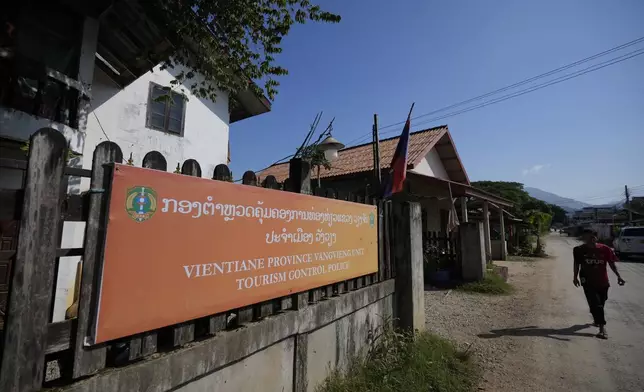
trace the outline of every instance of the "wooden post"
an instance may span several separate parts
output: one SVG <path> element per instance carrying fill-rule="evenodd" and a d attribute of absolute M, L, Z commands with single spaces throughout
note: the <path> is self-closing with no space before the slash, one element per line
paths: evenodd
<path fill-rule="evenodd" d="M 385 264 L 384 269 L 384 276 L 383 280 L 389 279 L 394 277 L 395 273 L 393 270 L 393 260 L 392 235 L 391 218 L 392 214 L 391 203 L 390 201 L 383 201 L 383 226 L 384 244 L 383 249 L 384 253 L 383 256 Z"/>
<path fill-rule="evenodd" d="M 80 133 L 85 133 L 87 126 L 87 119 L 91 110 L 90 104 L 91 98 L 88 94 L 90 94 L 94 75 L 96 47 L 98 42 L 99 28 L 100 23 L 96 18 L 85 17 L 83 22 L 82 31 L 82 38 L 80 48 L 80 56 L 78 70 L 78 80 L 83 86 L 85 93 L 79 93 L 79 97 L 77 109 L 77 128 Z"/>
<path fill-rule="evenodd" d="M 183 164 L 181 168 L 181 174 L 197 177 L 201 177 L 202 172 L 199 164 L 196 160 L 192 159 L 187 159 Z"/>
<path fill-rule="evenodd" d="M 0 381 L 0 391 L 16 392 L 40 390 L 44 376 L 44 361 L 53 292 L 56 254 L 61 204 L 61 188 L 67 153 L 67 142 L 62 134 L 52 129 L 41 129 L 30 137 L 30 147 L 19 232 L 13 275 L 11 280 L 5 327 L 4 345 L 1 352 Z"/>
<path fill-rule="evenodd" d="M 462 223 L 466 223 L 469 221 L 468 218 L 467 201 L 467 197 L 462 197 L 460 198 L 461 206 Z"/>
<path fill-rule="evenodd" d="M 310 173 L 310 162 L 300 158 L 295 158 L 290 160 L 289 165 L 289 175 L 291 191 L 296 193 L 311 194 Z M 309 292 L 303 292 L 297 293 L 292 296 L 292 303 L 293 309 L 298 310 L 308 305 L 309 299 Z"/>
<path fill-rule="evenodd" d="M 504 212 L 502 207 L 499 207 L 498 212 L 499 212 L 500 226 L 500 234 L 501 256 L 501 260 L 506 260 L 507 258 L 507 251 L 506 236 L 505 231 L 504 216 Z"/>
<path fill-rule="evenodd" d="M 401 202 L 394 202 L 394 229 L 397 234 L 395 246 L 396 286 L 396 303 L 394 315 L 398 321 L 399 327 L 412 331 L 421 331 L 425 329 L 424 283 L 423 262 L 421 209 L 419 203 Z"/>
<path fill-rule="evenodd" d="M 148 356 L 157 352 L 159 343 L 157 331 L 150 331 L 135 337 L 130 340 L 130 346 L 129 359 L 130 361 L 138 358 Z M 173 346 L 180 346 L 190 341 L 194 340 L 194 323 L 186 323 L 169 327 Z M 160 153 L 156 151 L 151 151 L 144 156 L 142 163 L 143 167 L 161 171 L 167 171 L 167 162 L 164 156 Z M 192 172 L 201 170 L 197 165 L 196 169 L 193 164 L 188 164 L 185 169 Z M 115 347 L 112 348 L 115 352 Z"/>
<path fill-rule="evenodd" d="M 220 164 L 215 167 L 213 175 L 214 180 L 230 182 L 232 181 L 232 173 L 226 164 Z M 235 313 L 235 323 L 239 325 L 252 321 L 253 317 L 253 310 L 252 305 L 244 308 L 238 309 Z M 222 317 L 224 325 L 227 325 L 227 316 L 225 312 L 211 317 L 211 326 L 217 326 L 222 324 Z M 211 333 L 214 333 L 211 328 Z"/>
<path fill-rule="evenodd" d="M 375 183 L 377 187 L 377 191 L 380 191 L 381 187 L 381 176 L 380 157 L 379 146 L 378 123 L 378 118 L 377 114 L 374 114 L 373 133 L 373 149 L 374 169 Z"/>
<path fill-rule="evenodd" d="M 258 180 L 256 174 L 252 171 L 249 170 L 244 173 L 242 179 L 242 184 L 247 185 L 253 186 L 257 186 L 258 184 Z"/>
<path fill-rule="evenodd" d="M 491 261 L 492 254 L 491 249 L 490 224 L 489 219 L 489 202 L 485 200 L 483 202 L 483 224 L 485 240 L 485 245 L 487 263 Z"/>
<path fill-rule="evenodd" d="M 289 176 L 291 189 L 289 190 L 295 193 L 299 193 L 311 195 L 311 184 L 310 177 L 311 165 L 309 161 L 301 158 L 295 158 L 290 160 L 289 165 Z"/>
<path fill-rule="evenodd" d="M 384 216 L 385 212 L 384 209 L 384 203 L 382 200 L 378 200 L 377 204 L 378 206 L 378 248 L 379 268 L 377 281 L 382 281 L 386 280 L 386 264 L 385 251 Z"/>
<path fill-rule="evenodd" d="M 103 253 L 103 249 L 107 216 L 108 192 L 111 179 L 112 167 L 106 165 L 113 162 L 121 163 L 123 159 L 122 151 L 119 146 L 111 142 L 103 142 L 94 149 L 92 168 L 92 175 L 90 183 L 89 210 L 85 233 L 85 238 L 80 295 L 76 335 L 74 341 L 73 352 L 74 350 L 73 379 L 93 374 L 105 367 L 106 349 L 104 345 L 85 347 L 86 338 L 90 335 L 90 328 L 94 319 L 96 307 L 97 278 Z"/>

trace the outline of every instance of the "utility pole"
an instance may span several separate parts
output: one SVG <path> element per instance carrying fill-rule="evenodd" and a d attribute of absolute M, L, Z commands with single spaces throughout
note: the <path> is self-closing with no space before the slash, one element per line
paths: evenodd
<path fill-rule="evenodd" d="M 625 195 L 626 205 L 628 216 L 628 222 L 630 226 L 632 222 L 632 213 L 630 203 L 630 195 L 629 190 L 627 185 L 625 185 Z"/>
<path fill-rule="evenodd" d="M 377 114 L 374 114 L 373 133 L 372 137 L 373 139 L 373 156 L 374 172 L 374 176 L 376 180 L 376 184 L 378 191 L 380 191 L 381 185 L 381 175 L 380 158 L 379 147 L 378 124 L 378 119 Z"/>

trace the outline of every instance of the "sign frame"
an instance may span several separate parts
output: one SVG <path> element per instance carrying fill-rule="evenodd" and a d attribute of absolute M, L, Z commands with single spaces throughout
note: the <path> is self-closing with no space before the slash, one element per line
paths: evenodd
<path fill-rule="evenodd" d="M 90 328 L 89 345 L 98 344 L 208 316 L 368 275 L 379 271 L 377 209 L 375 205 L 357 203 L 339 200 L 201 178 L 119 164 L 111 164 L 105 208 L 104 232 L 101 238 L 93 321 Z M 175 310 L 182 307 L 191 309 L 190 317 L 159 316 L 155 314 L 154 319 L 167 320 L 162 322 L 146 322 L 142 328 L 131 327 L 127 333 L 112 333 L 113 329 L 123 330 L 127 328 L 114 327 L 114 322 L 103 322 L 103 317 L 115 317 L 130 322 L 131 309 L 122 312 L 115 304 L 129 302 L 116 299 L 114 283 L 107 283 L 126 263 L 123 251 L 115 250 L 115 242 L 132 243 L 124 233 L 133 227 L 153 229 L 148 220 L 157 222 L 158 227 L 167 227 L 172 219 L 185 219 L 188 215 L 178 218 L 171 214 L 186 206 L 190 199 L 178 201 L 176 194 L 188 194 L 183 188 L 189 188 L 195 192 L 218 194 L 231 200 L 233 192 L 243 199 L 237 207 L 257 199 L 257 204 L 261 204 L 258 198 L 266 199 L 275 204 L 282 217 L 285 209 L 290 218 L 296 217 L 294 221 L 283 221 L 279 216 L 272 221 L 265 216 L 257 222 L 240 219 L 230 224 L 236 217 L 224 216 L 221 209 L 221 221 L 209 223 L 215 232 L 225 227 L 238 234 L 242 230 L 257 235 L 266 231 L 265 242 L 257 245 L 238 250 L 241 256 L 205 263 L 198 260 L 183 265 L 183 271 L 189 281 L 198 282 L 208 295 L 215 294 L 211 303 L 193 309 L 189 303 L 197 290 L 181 280 L 181 294 L 171 298 Z M 238 292 L 222 291 L 231 295 L 230 306 L 223 306 L 218 296 L 223 289 L 203 285 L 199 282 L 214 276 L 213 282 L 225 282 L 228 291 L 230 284 L 224 273 L 246 273 L 245 268 L 258 271 L 265 269 L 267 273 L 260 275 L 250 275 L 235 279 Z M 173 280 L 164 275 L 166 264 L 176 264 L 175 259 L 160 263 L 159 271 L 154 277 L 166 283 Z M 157 192 L 158 184 L 169 187 L 175 180 L 174 189 L 182 189 L 172 193 L 174 198 L 158 196 L 165 191 Z M 192 215 L 193 220 L 187 220 L 195 227 L 194 232 L 201 233 L 197 225 L 207 225 L 196 218 L 212 218 L 199 211 Z M 297 220 L 302 218 L 297 224 L 301 226 L 285 237 L 286 227 L 279 233 L 274 232 L 277 226 L 285 226 Z M 131 286 L 131 276 L 123 286 L 132 291 L 133 302 L 142 298 L 139 288 Z M 328 233 L 319 228 L 315 233 L 309 229 L 319 224 L 337 231 Z M 160 243 L 167 248 L 167 231 L 161 230 Z M 128 216 L 128 220 L 124 220 L 124 215 L 117 204 L 126 201 L 124 210 Z M 310 207 L 312 211 L 298 210 L 294 207 L 287 210 L 284 206 Z M 133 185 L 132 181 L 144 183 L 138 176 L 154 186 Z M 269 293 L 261 286 L 275 284 L 275 289 Z M 321 219 L 329 217 L 327 221 L 305 220 L 306 216 Z M 246 260 L 241 254 L 247 251 L 255 256 Z M 212 246 L 204 246 L 205 252 L 214 255 Z M 271 246 L 279 250 L 273 255 L 266 253 Z M 130 263 L 131 268 L 137 271 L 142 267 L 137 263 Z M 343 232 L 348 237 L 357 236 L 357 240 L 341 239 Z M 196 309 L 204 309 L 209 306 L 217 311 L 204 312 Z M 141 249 L 130 247 L 137 255 L 141 255 Z M 253 289 L 262 291 L 258 294 L 247 294 Z M 302 263 L 303 268 L 295 269 L 295 263 Z M 127 190 L 126 197 L 120 194 L 125 186 Z M 309 252 L 301 252 L 305 247 L 311 247 Z M 270 267 L 275 270 L 268 278 Z M 345 248 L 339 249 L 333 248 L 337 244 Z M 150 261 L 142 261 L 146 266 L 150 266 Z M 333 257 L 332 262 L 325 263 L 329 257 Z M 287 282 L 296 282 L 291 285 L 283 286 Z M 162 258 L 169 257 L 166 250 Z M 193 256 L 196 248 L 190 248 Z M 284 255 L 276 254 L 288 250 Z M 250 241 L 263 242 L 254 238 Z M 149 239 L 142 242 L 149 245 Z M 294 241 L 286 244 L 287 239 Z"/>

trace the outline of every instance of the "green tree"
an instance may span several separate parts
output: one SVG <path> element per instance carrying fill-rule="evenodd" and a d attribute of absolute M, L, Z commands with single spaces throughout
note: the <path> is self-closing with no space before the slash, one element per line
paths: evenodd
<path fill-rule="evenodd" d="M 529 225 L 531 230 L 537 239 L 535 249 L 533 253 L 537 255 L 541 255 L 545 254 L 543 247 L 541 243 L 541 236 L 548 231 L 551 224 L 552 215 L 543 212 L 538 210 L 530 210 L 525 212 L 525 220 Z"/>
<path fill-rule="evenodd" d="M 555 224 L 555 223 L 562 224 L 566 224 L 568 218 L 567 217 L 567 212 L 563 208 L 556 205 L 550 204 L 550 208 L 552 212 L 552 223 Z"/>
<path fill-rule="evenodd" d="M 165 69 L 179 64 L 187 66 L 190 70 L 178 74 L 171 85 L 178 86 L 183 83 L 198 97 L 215 100 L 218 90 L 232 94 L 250 87 L 260 94 L 266 94 L 270 99 L 274 99 L 279 83 L 275 78 L 288 73 L 287 69 L 277 63 L 275 56 L 282 52 L 282 41 L 294 24 L 302 24 L 310 21 L 338 23 L 341 16 L 323 10 L 308 0 L 230 0 L 226 1 L 210 0 L 147 0 L 142 2 L 146 13 L 159 23 L 176 47 L 170 58 L 156 60 L 162 62 Z M 205 78 L 194 78 L 198 72 Z M 254 82 L 264 83 L 260 88 Z"/>
<path fill-rule="evenodd" d="M 533 198 L 523 189 L 523 184 L 515 182 L 493 181 L 478 181 L 471 184 L 475 187 L 513 202 L 513 207 L 509 209 L 512 214 L 520 218 L 524 218 L 524 211 L 534 209 L 541 210 L 542 204 L 543 202 Z M 527 204 L 529 208 L 525 208 Z"/>

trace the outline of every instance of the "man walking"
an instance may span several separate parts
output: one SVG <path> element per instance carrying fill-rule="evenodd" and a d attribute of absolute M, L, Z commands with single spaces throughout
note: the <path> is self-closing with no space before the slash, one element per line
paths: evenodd
<path fill-rule="evenodd" d="M 584 244 L 578 246 L 573 249 L 574 262 L 574 277 L 573 282 L 576 287 L 582 286 L 594 321 L 594 325 L 600 328 L 597 338 L 607 339 L 606 324 L 604 310 L 604 306 L 607 299 L 609 284 L 607 269 L 607 263 L 618 278 L 618 284 L 621 286 L 625 284 L 618 271 L 615 263 L 618 259 L 611 248 L 597 242 L 597 233 L 589 229 L 583 230 L 583 238 Z"/>

